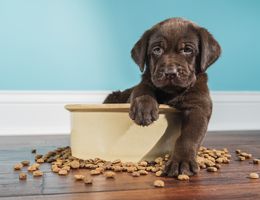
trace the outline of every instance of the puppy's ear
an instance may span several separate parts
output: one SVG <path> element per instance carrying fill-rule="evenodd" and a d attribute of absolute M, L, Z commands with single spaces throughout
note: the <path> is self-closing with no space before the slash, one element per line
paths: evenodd
<path fill-rule="evenodd" d="M 132 58 L 139 67 L 142 73 L 144 70 L 147 57 L 147 52 L 148 42 L 150 34 L 150 30 L 147 30 L 137 42 L 134 46 L 131 51 L 131 56 Z"/>
<path fill-rule="evenodd" d="M 200 64 L 200 72 L 205 72 L 208 67 L 216 61 L 219 57 L 221 53 L 221 48 L 217 41 L 214 38 L 206 29 L 202 28 L 199 29 L 200 39 L 200 53 L 201 57 Z"/>

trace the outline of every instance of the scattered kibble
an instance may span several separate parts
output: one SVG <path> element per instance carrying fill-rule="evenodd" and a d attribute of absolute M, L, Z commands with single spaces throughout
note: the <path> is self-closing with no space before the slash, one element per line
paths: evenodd
<path fill-rule="evenodd" d="M 250 173 L 249 176 L 249 178 L 254 179 L 259 179 L 259 175 L 256 173 Z"/>
<path fill-rule="evenodd" d="M 87 176 L 86 177 L 85 176 L 83 180 L 85 184 L 92 184 L 93 180 L 91 177 Z"/>
<path fill-rule="evenodd" d="M 27 178 L 27 174 L 23 173 L 20 173 L 19 175 L 19 179 L 22 180 L 26 180 Z"/>
<path fill-rule="evenodd" d="M 135 177 L 139 177 L 140 175 L 140 173 L 136 171 L 132 173 L 132 176 Z"/>
<path fill-rule="evenodd" d="M 14 165 L 13 168 L 15 170 L 21 170 L 23 166 L 23 164 L 22 163 L 18 163 Z"/>
<path fill-rule="evenodd" d="M 101 174 L 101 171 L 94 169 L 96 170 L 91 170 L 90 173 L 92 175 L 97 175 Z"/>
<path fill-rule="evenodd" d="M 37 170 L 33 172 L 33 176 L 36 177 L 43 176 L 43 172 L 39 170 Z"/>
<path fill-rule="evenodd" d="M 162 175 L 162 171 L 158 171 L 154 174 L 158 177 L 160 177 Z"/>
<path fill-rule="evenodd" d="M 253 164 L 260 164 L 260 159 L 253 159 Z"/>
<path fill-rule="evenodd" d="M 20 163 L 24 166 L 29 166 L 30 165 L 30 161 L 26 160 L 25 160 Z"/>
<path fill-rule="evenodd" d="M 80 164 L 78 160 L 75 160 L 70 163 L 70 167 L 74 169 L 78 169 L 80 166 Z"/>
<path fill-rule="evenodd" d="M 165 185 L 164 181 L 160 180 L 155 180 L 153 184 L 155 187 L 164 187 Z"/>
<path fill-rule="evenodd" d="M 80 181 L 78 180 L 82 180 L 86 177 L 85 176 L 80 174 L 75 174 L 77 175 L 74 175 L 75 180 Z"/>
<path fill-rule="evenodd" d="M 216 172 L 218 169 L 215 167 L 208 167 L 207 170 L 209 172 Z"/>
<path fill-rule="evenodd" d="M 35 161 L 38 163 L 44 163 L 44 159 L 42 158 L 40 158 Z"/>
<path fill-rule="evenodd" d="M 189 176 L 185 174 L 181 174 L 179 175 L 178 175 L 177 179 L 183 181 L 189 180 Z"/>
<path fill-rule="evenodd" d="M 108 178 L 115 178 L 115 173 L 111 171 L 108 171 L 104 173 L 105 177 Z"/>
<path fill-rule="evenodd" d="M 58 173 L 59 175 L 66 176 L 68 173 L 68 171 L 64 169 L 60 169 Z"/>

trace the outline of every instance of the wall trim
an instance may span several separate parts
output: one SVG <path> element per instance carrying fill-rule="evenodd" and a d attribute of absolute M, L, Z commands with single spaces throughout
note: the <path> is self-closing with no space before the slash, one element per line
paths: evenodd
<path fill-rule="evenodd" d="M 64 109 L 65 104 L 97 103 L 101 103 L 105 97 L 110 91 L 0 91 L 0 135 L 16 135 L 51 134 L 68 134 L 70 129 L 70 119 L 69 112 Z M 233 130 L 260 130 L 259 116 L 260 108 L 260 92 L 234 92 L 212 91 L 211 94 L 214 105 L 212 118 L 210 122 L 209 129 L 210 131 Z"/>

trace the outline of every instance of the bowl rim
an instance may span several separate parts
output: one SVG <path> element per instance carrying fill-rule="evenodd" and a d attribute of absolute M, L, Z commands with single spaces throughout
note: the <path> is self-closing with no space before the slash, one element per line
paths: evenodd
<path fill-rule="evenodd" d="M 113 104 L 71 104 L 65 105 L 65 109 L 66 109 L 71 112 L 128 112 L 130 108 L 130 104 L 128 103 L 117 103 Z M 159 113 L 166 113 L 175 112 L 179 112 L 177 109 L 164 104 L 160 104 L 159 107 Z"/>

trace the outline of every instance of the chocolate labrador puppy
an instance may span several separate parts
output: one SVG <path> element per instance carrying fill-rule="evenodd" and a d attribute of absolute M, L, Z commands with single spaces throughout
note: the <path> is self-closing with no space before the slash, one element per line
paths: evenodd
<path fill-rule="evenodd" d="M 207 75 L 205 72 L 209 66 L 215 62 L 220 55 L 221 51 L 220 45 L 208 31 L 192 22 L 181 18 L 171 18 L 157 24 L 145 32 L 141 38 L 132 49 L 131 54 L 133 59 L 143 73 L 141 82 L 135 86 L 122 92 L 120 91 L 114 92 L 107 97 L 104 103 L 125 103 L 130 101 L 131 105 L 129 114 L 131 119 L 138 125 L 147 126 L 158 119 L 158 104 L 166 104 L 180 110 L 182 114 L 182 120 L 181 135 L 177 140 L 171 157 L 165 167 L 163 175 L 172 177 L 181 174 L 192 175 L 198 173 L 198 166 L 196 162 L 196 154 L 206 133 L 208 124 L 212 111 L 212 104 L 207 83 Z"/>

